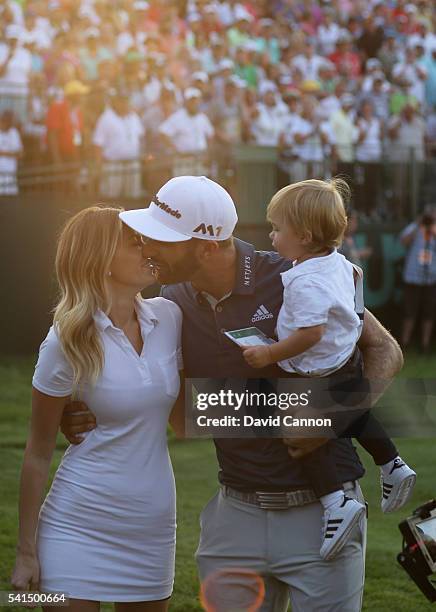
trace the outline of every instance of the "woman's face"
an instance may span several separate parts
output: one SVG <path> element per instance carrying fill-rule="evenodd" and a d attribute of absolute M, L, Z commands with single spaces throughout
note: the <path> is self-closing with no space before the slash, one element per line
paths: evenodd
<path fill-rule="evenodd" d="M 149 262 L 143 255 L 143 245 L 139 235 L 124 224 L 123 225 L 122 233 L 114 256 L 110 268 L 110 275 L 108 278 L 112 290 L 131 288 L 134 294 L 149 286 L 155 282 Z"/>

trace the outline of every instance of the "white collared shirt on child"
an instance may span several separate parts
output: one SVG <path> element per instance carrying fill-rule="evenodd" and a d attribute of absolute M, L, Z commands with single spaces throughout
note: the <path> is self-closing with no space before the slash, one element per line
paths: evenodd
<path fill-rule="evenodd" d="M 279 362 L 279 366 L 286 371 L 315 376 L 324 376 L 342 367 L 352 355 L 362 329 L 362 321 L 355 309 L 355 297 L 354 266 L 344 257 L 335 250 L 327 256 L 313 258 L 296 265 L 281 275 L 284 288 L 283 303 L 277 320 L 277 334 L 279 340 L 283 340 L 300 328 L 324 325 L 325 329 L 322 339 L 310 349 L 290 359 Z"/>

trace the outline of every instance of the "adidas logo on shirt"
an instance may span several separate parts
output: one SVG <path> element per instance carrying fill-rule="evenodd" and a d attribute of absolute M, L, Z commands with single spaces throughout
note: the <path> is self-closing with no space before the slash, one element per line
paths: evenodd
<path fill-rule="evenodd" d="M 268 311 L 264 305 L 260 305 L 259 307 L 253 316 L 251 322 L 254 323 L 264 320 L 273 318 L 274 315 Z"/>

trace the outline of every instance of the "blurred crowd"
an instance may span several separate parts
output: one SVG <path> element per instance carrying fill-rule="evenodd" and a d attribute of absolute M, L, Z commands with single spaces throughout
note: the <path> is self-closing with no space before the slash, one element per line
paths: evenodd
<path fill-rule="evenodd" d="M 283 182 L 336 173 L 350 173 L 358 162 L 357 183 L 361 184 L 359 209 L 370 215 L 378 198 L 382 158 L 396 165 L 391 184 L 400 210 L 405 192 L 405 164 L 436 158 L 436 13 L 433 0 L 249 0 L 245 2 L 206 0 L 0 0 L 0 173 L 4 174 L 0 187 L 2 193 L 16 193 L 14 174 L 17 164 L 68 164 L 91 159 L 104 170 L 100 187 L 103 195 L 139 197 L 142 188 L 141 165 L 144 159 L 174 156 L 173 173 L 183 173 L 184 160 L 197 153 L 218 160 L 232 172 L 232 148 L 243 143 L 278 149 Z M 201 161 L 195 171 L 205 171 Z"/>

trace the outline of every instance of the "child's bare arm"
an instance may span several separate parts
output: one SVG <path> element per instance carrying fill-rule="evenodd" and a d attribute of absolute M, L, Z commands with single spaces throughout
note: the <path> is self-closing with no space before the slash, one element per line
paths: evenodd
<path fill-rule="evenodd" d="M 325 325 L 316 325 L 316 326 L 301 328 L 292 333 L 289 337 L 270 345 L 261 345 L 247 348 L 243 350 L 243 355 L 248 364 L 255 368 L 261 368 L 266 366 L 295 356 L 305 352 L 319 342 L 324 334 Z"/>

